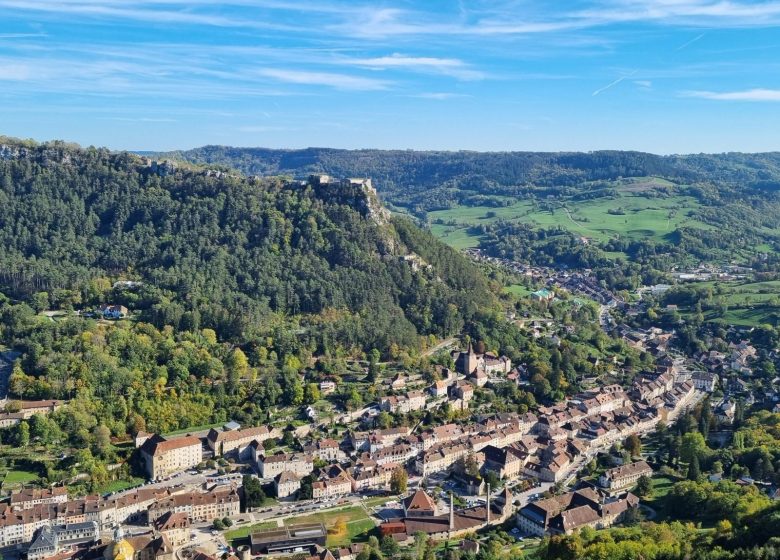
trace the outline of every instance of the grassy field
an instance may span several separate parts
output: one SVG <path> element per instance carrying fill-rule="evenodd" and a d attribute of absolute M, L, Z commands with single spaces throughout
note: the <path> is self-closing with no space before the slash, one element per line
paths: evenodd
<path fill-rule="evenodd" d="M 31 471 L 17 470 L 11 470 L 7 471 L 0 471 L 0 480 L 2 483 L 3 488 L 7 488 L 31 483 L 36 481 L 40 478 L 37 473 Z"/>
<path fill-rule="evenodd" d="M 327 542 L 327 547 L 341 546 L 357 540 L 361 540 L 361 536 L 366 536 L 375 526 L 374 522 L 361 506 L 352 506 L 336 510 L 329 510 L 309 515 L 285 519 L 285 525 L 290 525 L 310 523 L 323 523 L 329 531 Z M 331 532 L 340 519 L 346 522 L 346 534 L 332 534 Z"/>
<path fill-rule="evenodd" d="M 504 290 L 506 292 L 514 295 L 521 298 L 530 296 L 533 291 L 521 284 L 514 284 L 505 287 Z"/>
<path fill-rule="evenodd" d="M 666 235 L 683 225 L 690 227 L 709 228 L 710 226 L 690 217 L 691 212 L 701 206 L 693 197 L 677 195 L 664 198 L 648 198 L 639 194 L 640 190 L 632 184 L 623 186 L 618 197 L 591 200 L 547 203 L 531 200 L 516 201 L 508 206 L 495 208 L 486 206 L 460 207 L 428 213 L 432 232 L 453 247 L 460 248 L 475 246 L 480 239 L 468 231 L 469 226 L 491 223 L 502 219 L 529 223 L 541 227 L 561 226 L 576 234 L 600 241 L 616 237 L 632 239 L 648 239 L 663 240 Z"/>
<path fill-rule="evenodd" d="M 430 228 L 434 235 L 449 245 L 456 249 L 460 249 L 473 248 L 479 246 L 479 236 L 470 233 L 467 226 L 460 225 L 452 226 L 441 224 L 431 224 Z"/>
<path fill-rule="evenodd" d="M 780 281 L 748 282 L 740 281 L 736 282 L 699 282 L 694 285 L 698 288 L 711 288 L 716 297 L 722 297 L 728 308 L 726 314 L 722 317 L 718 317 L 712 312 L 705 313 L 705 319 L 710 320 L 719 320 L 730 324 L 750 327 L 765 323 L 774 323 L 776 315 L 780 314 Z"/>

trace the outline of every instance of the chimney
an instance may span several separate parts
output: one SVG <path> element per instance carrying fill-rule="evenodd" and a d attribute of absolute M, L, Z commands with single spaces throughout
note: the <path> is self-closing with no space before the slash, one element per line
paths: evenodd
<path fill-rule="evenodd" d="M 451 491 L 450 492 L 450 500 L 449 523 L 449 530 L 450 532 L 454 530 L 454 504 L 453 495 Z"/>
<path fill-rule="evenodd" d="M 489 482 L 487 485 L 486 506 L 486 524 L 489 525 L 490 523 L 490 506 L 491 488 Z"/>

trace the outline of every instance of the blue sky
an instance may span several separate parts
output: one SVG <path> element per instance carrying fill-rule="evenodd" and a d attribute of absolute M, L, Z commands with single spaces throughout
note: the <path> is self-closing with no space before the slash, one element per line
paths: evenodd
<path fill-rule="evenodd" d="M 119 149 L 163 150 L 213 144 L 298 148 L 307 146 L 494 150 L 555 150 L 633 149 L 662 153 L 780 150 L 780 1 L 714 0 L 477 1 L 245 0 L 0 0 L 0 134 L 44 140 L 58 138 Z"/>

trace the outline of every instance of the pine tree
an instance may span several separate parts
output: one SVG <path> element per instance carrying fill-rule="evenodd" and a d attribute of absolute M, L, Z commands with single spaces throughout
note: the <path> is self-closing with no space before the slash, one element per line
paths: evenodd
<path fill-rule="evenodd" d="M 694 455 L 690 461 L 688 469 L 687 478 L 692 481 L 697 481 L 701 477 L 701 473 L 699 461 L 698 456 Z"/>

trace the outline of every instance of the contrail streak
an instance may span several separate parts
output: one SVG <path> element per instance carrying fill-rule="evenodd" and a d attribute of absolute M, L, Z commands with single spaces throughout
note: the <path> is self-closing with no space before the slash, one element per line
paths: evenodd
<path fill-rule="evenodd" d="M 592 94 L 592 96 L 596 96 L 605 91 L 619 84 L 626 79 L 631 77 L 636 74 L 638 70 L 634 70 L 629 74 L 621 77 L 617 79 L 605 86 L 599 89 L 595 90 Z"/>
<path fill-rule="evenodd" d="M 701 34 L 692 39 L 675 49 L 675 51 L 680 51 L 684 49 L 703 38 L 706 34 L 707 33 L 701 33 Z"/>

